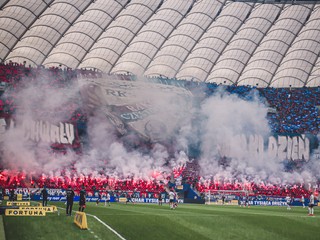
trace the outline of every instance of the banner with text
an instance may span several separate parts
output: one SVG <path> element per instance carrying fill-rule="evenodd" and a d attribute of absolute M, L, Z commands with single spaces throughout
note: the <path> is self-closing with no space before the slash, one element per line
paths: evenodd
<path fill-rule="evenodd" d="M 274 135 L 267 137 L 268 138 L 258 135 L 248 135 L 250 136 L 242 135 L 234 136 L 234 141 L 225 142 L 219 146 L 221 156 L 230 158 L 237 157 L 232 150 L 235 147 L 230 145 L 230 142 L 237 143 L 239 144 L 238 148 L 242 150 L 247 156 L 251 156 L 256 159 L 264 159 L 262 158 L 270 159 L 270 158 L 282 160 L 288 160 L 295 161 L 300 160 L 309 161 L 311 157 L 316 158 L 320 158 L 318 146 L 319 146 L 319 142 L 317 137 L 313 135 L 309 134 L 288 134 L 284 135 Z"/>
<path fill-rule="evenodd" d="M 124 135 L 132 129 L 142 137 L 150 140 L 154 142 L 160 141 L 164 141 L 171 138 L 179 124 L 186 116 L 190 114 L 190 110 L 192 103 L 192 96 L 191 92 L 184 88 L 176 86 L 142 81 L 122 81 L 111 79 L 80 79 L 82 100 L 85 106 L 86 111 L 92 113 L 97 111 L 103 114 L 108 121 L 111 122 L 120 134 Z"/>

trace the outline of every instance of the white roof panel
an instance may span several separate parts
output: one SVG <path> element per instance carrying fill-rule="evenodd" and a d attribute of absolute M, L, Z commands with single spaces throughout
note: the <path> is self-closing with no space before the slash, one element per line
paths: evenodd
<path fill-rule="evenodd" d="M 309 3 L 297 1 L 293 3 L 284 1 L 277 2 L 209 0 L 51 0 L 12 0 L 8 1 L 0 0 L 0 60 L 20 62 L 25 60 L 29 64 L 41 64 L 48 66 L 59 64 L 74 68 L 93 68 L 110 73 L 129 73 L 150 76 L 165 76 L 180 79 L 228 84 L 281 87 L 286 86 L 319 86 L 319 46 L 320 6 L 318 2 Z"/>
<path fill-rule="evenodd" d="M 248 14 L 253 4 L 239 3 L 232 3 L 230 2 L 223 8 L 220 14 L 216 19 L 208 28 L 205 33 L 194 48 L 192 52 L 188 57 L 176 77 L 183 79 L 187 77 L 194 69 L 198 68 L 205 69 L 208 71 L 204 77 L 202 71 L 197 73 L 201 73 L 201 76 L 194 76 L 201 81 L 207 81 L 207 78 L 214 64 L 218 59 L 223 51 L 238 29 L 241 26 L 242 22 Z M 194 59 L 198 59 L 200 58 L 204 58 L 205 65 L 204 67 L 196 66 Z"/>
<path fill-rule="evenodd" d="M 170 36 L 156 55 L 146 71 L 145 75 L 155 76 L 156 75 L 160 75 L 172 78 L 174 78 L 179 70 L 181 66 L 207 28 L 213 21 L 216 14 L 221 6 L 215 2 L 211 1 L 201 1 L 194 5 L 188 15 L 179 25 L 176 29 Z M 207 5 L 207 8 L 202 7 Z"/>
<path fill-rule="evenodd" d="M 279 85 L 272 83 L 275 74 L 279 66 L 283 60 L 291 45 L 301 29 L 307 18 L 310 13 L 310 8 L 307 8 L 303 5 L 285 5 L 274 25 L 270 29 L 259 45 L 254 53 L 250 59 L 238 81 L 245 85 L 247 84 L 248 80 L 252 79 L 256 69 L 268 69 L 263 79 L 271 85 Z"/>
<path fill-rule="evenodd" d="M 25 34 L 27 30 L 41 13 L 45 10 L 46 4 L 41 1 L 25 0 L 26 1 L 13 0 L 8 2 L 0 11 L 0 42 L 7 47 L 1 50 L 0 59 L 5 59 L 13 48 L 19 39 Z"/>
<path fill-rule="evenodd" d="M 14 61 L 18 57 L 29 59 L 33 52 L 32 48 L 40 48 L 42 52 L 42 58 L 43 59 L 39 60 L 40 55 L 35 58 L 38 58 L 31 62 L 34 62 L 38 64 L 42 64 L 53 48 L 56 45 L 60 38 L 86 7 L 89 4 L 84 0 L 74 1 L 76 0 L 68 1 L 59 1 L 57 0 L 52 3 L 33 24 L 30 28 L 21 39 L 21 40 L 14 48 L 12 52 L 8 55 L 7 59 Z M 29 51 L 22 51 L 17 49 L 20 48 L 30 48 L 31 55 L 26 56 L 18 54 L 26 53 Z M 40 46 L 37 45 L 41 42 Z"/>
<path fill-rule="evenodd" d="M 122 72 L 126 70 L 131 73 L 139 75 L 143 75 L 148 67 L 151 61 L 155 56 L 158 51 L 172 32 L 177 26 L 187 12 L 193 1 L 189 0 L 166 0 L 161 6 L 159 10 L 158 8 L 157 14 L 154 14 L 133 40 L 131 44 L 125 50 L 123 54 L 120 58 L 118 62 L 113 69 L 112 72 Z M 127 68 L 127 62 L 134 62 L 130 66 L 134 66 L 135 60 L 136 59 L 135 54 L 139 54 L 139 63 L 136 63 L 136 67 L 133 67 L 130 69 Z"/>
<path fill-rule="evenodd" d="M 221 55 L 216 64 L 212 69 L 211 72 L 207 79 L 212 82 L 221 83 L 225 84 L 226 78 L 228 79 L 227 84 L 236 84 L 241 74 L 247 63 L 267 32 L 270 28 L 275 20 L 275 16 L 280 12 L 281 8 L 278 5 L 256 4 L 250 14 L 234 36 Z"/>
<path fill-rule="evenodd" d="M 99 65 L 99 67 L 103 66 L 104 68 L 97 68 L 102 71 L 110 72 L 113 67 L 122 55 L 126 48 L 132 41 L 137 34 L 144 25 L 146 20 L 150 18 L 156 9 L 160 2 L 160 0 L 150 0 L 142 2 L 141 0 L 132 1 L 121 11 L 110 25 L 101 35 L 97 41 L 83 60 L 79 67 L 88 67 L 87 64 L 93 62 L 91 60 L 87 63 L 87 59 L 102 59 L 106 59 L 107 64 Z M 103 48 L 105 50 L 99 50 Z"/>

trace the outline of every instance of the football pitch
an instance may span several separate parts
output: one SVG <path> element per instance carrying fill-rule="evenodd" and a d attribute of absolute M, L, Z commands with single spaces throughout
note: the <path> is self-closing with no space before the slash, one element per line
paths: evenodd
<path fill-rule="evenodd" d="M 160 206 L 153 204 L 131 204 L 111 203 L 111 206 L 105 206 L 101 202 L 97 207 L 95 203 L 88 203 L 85 211 L 87 215 L 88 230 L 80 230 L 73 222 L 74 217 L 66 216 L 64 203 L 52 203 L 59 208 L 60 214 L 54 213 L 49 213 L 44 217 L 17 217 L 3 216 L 6 240 L 79 240 L 84 239 L 107 240 L 142 240 L 146 239 L 157 240 L 203 240 L 234 239 L 239 240 L 257 239 L 280 240 L 278 239 L 299 240 L 303 239 L 314 240 L 320 240 L 320 209 L 316 207 L 314 217 L 307 216 L 308 208 L 294 207 L 289 211 L 284 207 L 271 207 L 259 206 L 247 208 L 236 206 L 203 205 L 191 204 L 180 204 L 176 210 L 170 210 L 167 203 Z M 79 204 L 75 202 L 72 210 L 77 210 Z"/>

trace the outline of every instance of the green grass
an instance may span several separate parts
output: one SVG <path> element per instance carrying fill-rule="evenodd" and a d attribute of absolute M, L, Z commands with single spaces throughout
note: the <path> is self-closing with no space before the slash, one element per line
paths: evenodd
<path fill-rule="evenodd" d="M 4 230 L 3 219 L 1 215 L 0 217 L 0 240 L 6 239 L 5 238 L 5 234 Z"/>
<path fill-rule="evenodd" d="M 307 208 L 296 207 L 289 211 L 284 207 L 259 207 L 241 208 L 237 206 L 225 206 L 180 204 L 176 210 L 170 210 L 167 204 L 162 206 L 147 204 L 126 205 L 113 203 L 110 207 L 102 205 L 97 206 L 93 203 L 88 203 L 86 213 L 96 216 L 116 231 L 127 240 L 140 240 L 147 239 L 158 240 L 162 239 L 183 240 L 235 239 L 239 240 L 243 239 L 276 240 L 283 239 L 294 240 L 309 239 L 307 240 L 320 239 L 320 209 L 315 208 L 316 217 L 307 217 Z M 60 215 L 48 213 L 46 217 L 3 217 L 7 240 L 23 239 L 30 240 L 44 239 L 51 240 L 96 239 L 104 240 L 121 239 L 92 216 L 87 216 L 89 230 L 80 230 L 73 222 L 73 217 L 67 217 L 64 210 L 65 206 L 62 202 L 55 205 L 62 208 Z M 74 211 L 78 207 L 78 203 L 74 203 Z"/>

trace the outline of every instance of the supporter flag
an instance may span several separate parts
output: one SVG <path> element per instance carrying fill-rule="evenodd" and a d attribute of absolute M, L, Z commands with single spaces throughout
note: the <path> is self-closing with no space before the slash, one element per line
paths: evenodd
<path fill-rule="evenodd" d="M 156 83 L 137 81 L 124 81 L 97 78 L 95 79 L 82 79 L 81 93 L 85 109 L 91 114 L 97 111 L 102 112 L 105 116 L 115 127 L 120 134 L 124 135 L 133 130 L 141 136 L 154 142 L 158 142 L 163 141 L 172 137 L 179 124 L 190 112 L 192 94 L 184 88 Z"/>

